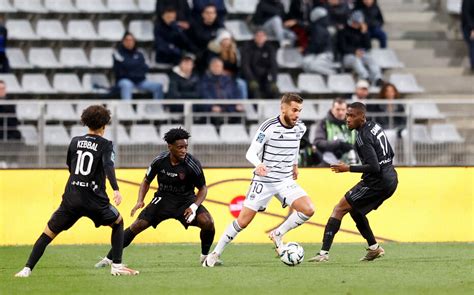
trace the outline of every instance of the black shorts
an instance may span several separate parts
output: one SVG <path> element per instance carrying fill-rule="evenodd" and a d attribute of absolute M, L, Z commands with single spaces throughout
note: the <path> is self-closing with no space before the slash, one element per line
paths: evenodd
<path fill-rule="evenodd" d="M 379 186 L 368 186 L 363 180 L 358 183 L 345 194 L 345 198 L 352 208 L 357 211 L 364 215 L 368 214 L 371 210 L 376 210 L 384 201 L 392 196 L 396 190 L 399 181 L 395 181 L 392 183 L 387 185 Z"/>
<path fill-rule="evenodd" d="M 170 219 L 175 219 L 181 222 L 182 225 L 187 229 L 190 225 L 197 226 L 197 217 L 191 223 L 187 223 L 187 222 L 184 216 L 184 212 L 189 206 L 195 202 L 195 198 L 184 202 L 180 202 L 170 201 L 169 199 L 157 197 L 155 196 L 152 200 L 139 215 L 137 219 L 147 220 L 155 229 L 158 224 L 165 220 Z M 200 205 L 196 212 L 196 216 L 202 213 L 209 212 L 203 205 Z"/>
<path fill-rule="evenodd" d="M 63 195 L 63 199 L 58 209 L 53 214 L 48 222 L 48 227 L 52 232 L 57 234 L 72 227 L 76 222 L 76 221 L 82 217 L 88 217 L 93 221 L 96 227 L 103 225 L 111 225 L 116 221 L 120 214 L 116 208 L 109 203 L 99 202 L 94 201 L 95 195 L 83 192 L 71 192 Z"/>

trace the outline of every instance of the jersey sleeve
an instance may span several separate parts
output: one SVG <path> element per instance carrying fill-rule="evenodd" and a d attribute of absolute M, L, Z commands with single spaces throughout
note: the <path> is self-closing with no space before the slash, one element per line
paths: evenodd
<path fill-rule="evenodd" d="M 266 128 L 264 128 L 265 124 L 264 122 L 259 128 L 253 138 L 250 146 L 246 154 L 246 159 L 256 167 L 257 166 L 262 163 L 262 162 L 258 155 L 262 152 L 264 144 L 270 139 L 271 134 L 272 126 L 270 126 Z"/>
<path fill-rule="evenodd" d="M 151 183 L 156 176 L 158 172 L 159 159 L 155 159 L 149 166 L 145 175 L 145 178 L 148 183 Z"/>
<path fill-rule="evenodd" d="M 116 177 L 115 172 L 114 166 L 115 160 L 115 155 L 114 148 L 112 142 L 109 141 L 106 145 L 106 146 L 102 154 L 102 160 L 105 173 L 114 191 L 115 190 L 119 190 L 119 188 Z"/>
<path fill-rule="evenodd" d="M 194 179 L 193 183 L 194 187 L 198 188 L 199 189 L 206 185 L 206 182 L 203 170 L 201 164 L 198 160 L 194 159 L 189 159 L 188 164 L 191 169 L 192 172 L 194 177 L 192 178 Z"/>
<path fill-rule="evenodd" d="M 380 167 L 377 155 L 373 145 L 374 144 L 372 138 L 366 136 L 363 140 L 357 138 L 356 143 L 361 157 L 365 161 L 360 165 L 350 165 L 350 172 L 369 173 L 375 173 L 380 171 Z"/>

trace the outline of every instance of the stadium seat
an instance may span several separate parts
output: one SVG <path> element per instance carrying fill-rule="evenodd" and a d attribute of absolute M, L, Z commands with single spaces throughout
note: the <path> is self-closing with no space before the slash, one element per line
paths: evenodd
<path fill-rule="evenodd" d="M 382 69 L 397 68 L 403 68 L 405 64 L 401 63 L 393 50 L 388 48 L 383 49 L 381 48 L 373 48 L 375 49 L 371 49 L 370 54 L 371 56 L 374 60 Z"/>
<path fill-rule="evenodd" d="M 229 30 L 236 41 L 248 41 L 253 39 L 253 35 L 248 26 L 247 23 L 241 20 L 227 20 L 229 21 L 225 21 L 225 26 L 227 30 Z"/>
<path fill-rule="evenodd" d="M 163 105 L 157 104 L 148 104 L 144 103 L 142 104 L 138 104 L 137 107 L 137 114 L 141 119 L 148 120 L 168 120 L 177 116 L 181 117 L 181 115 L 175 114 L 171 114 L 164 109 Z"/>
<path fill-rule="evenodd" d="M 439 109 L 435 103 L 422 103 L 418 104 L 418 103 L 412 105 L 412 117 L 416 119 L 441 119 L 445 118 L 445 114 L 441 113 Z"/>
<path fill-rule="evenodd" d="M 312 144 L 313 144 L 316 137 L 316 133 L 317 127 L 318 124 L 313 124 L 310 126 L 309 127 L 307 132 L 309 132 L 308 137 L 309 142 Z"/>
<path fill-rule="evenodd" d="M 136 121 L 141 119 L 140 117 L 135 111 L 132 105 L 133 104 L 118 104 L 115 109 L 115 105 L 114 107 L 109 106 L 112 113 L 116 110 L 116 115 L 119 120 L 124 121 Z"/>
<path fill-rule="evenodd" d="M 324 93 L 324 94 L 333 92 L 328 88 L 327 88 L 323 78 L 320 74 L 301 73 L 298 77 L 297 87 L 303 92 L 310 93 Z"/>
<path fill-rule="evenodd" d="M 432 140 L 428 130 L 427 126 L 422 124 L 413 124 L 412 127 L 412 139 L 414 143 L 423 143 L 428 144 L 432 143 Z M 404 142 L 404 146 L 408 147 L 409 131 L 408 129 L 404 129 L 401 134 Z"/>
<path fill-rule="evenodd" d="M 92 0 L 79 0 L 81 1 L 76 1 L 76 7 L 81 11 L 88 13 L 110 13 L 109 9 L 104 5 L 102 1 Z"/>
<path fill-rule="evenodd" d="M 69 36 L 73 39 L 78 40 L 99 40 L 100 38 L 96 32 L 92 23 L 90 20 L 70 20 L 68 23 L 67 28 L 67 32 Z"/>
<path fill-rule="evenodd" d="M 17 10 L 10 2 L 10 0 L 0 0 L 0 13 L 13 13 L 17 12 Z"/>
<path fill-rule="evenodd" d="M 90 67 L 90 65 L 87 57 L 83 49 L 81 48 L 66 48 L 62 47 L 60 51 L 59 56 L 59 60 L 61 64 L 65 67 L 72 68 L 86 68 Z"/>
<path fill-rule="evenodd" d="M 125 29 L 121 20 L 103 20 L 98 22 L 98 33 L 101 38 L 108 41 L 120 41 L 125 33 Z"/>
<path fill-rule="evenodd" d="M 80 118 L 80 115 L 81 117 L 83 111 L 88 107 L 94 104 L 97 104 L 97 102 L 92 102 L 83 101 L 76 103 L 75 107 L 76 111 L 76 118 Z"/>
<path fill-rule="evenodd" d="M 59 13 L 77 13 L 80 11 L 73 5 L 72 0 L 45 0 L 45 8 L 49 10 L 50 12 Z"/>
<path fill-rule="evenodd" d="M 191 126 L 191 131 L 190 131 L 193 136 L 193 143 L 198 144 L 215 144 L 222 143 L 219 137 L 215 126 L 210 124 L 195 124 Z"/>
<path fill-rule="evenodd" d="M 254 14 L 256 10 L 256 7 L 258 3 L 258 0 L 228 0 L 227 7 L 231 8 L 230 9 L 233 13 L 250 14 Z"/>
<path fill-rule="evenodd" d="M 106 6 L 109 10 L 110 11 L 114 13 L 135 13 L 139 11 L 137 6 L 136 5 L 134 0 L 106 0 Z"/>
<path fill-rule="evenodd" d="M 319 118 L 318 114 L 315 109 L 314 104 L 310 103 L 306 103 L 303 105 L 303 109 L 300 114 L 300 119 L 304 121 L 315 121 L 319 119 Z"/>
<path fill-rule="evenodd" d="M 27 60 L 22 49 L 20 48 L 9 48 L 6 50 L 6 54 L 9 60 L 10 66 L 13 69 L 30 69 L 33 67 L 32 66 Z"/>
<path fill-rule="evenodd" d="M 230 144 L 240 144 L 238 143 L 248 144 L 250 141 L 249 135 L 248 135 L 244 125 L 240 124 L 224 124 L 220 126 L 220 137 L 223 143 Z"/>
<path fill-rule="evenodd" d="M 328 112 L 332 107 L 332 101 L 326 100 L 322 101 L 321 100 L 318 104 L 318 116 L 317 114 L 318 119 L 322 119 L 325 118 L 328 113 Z"/>
<path fill-rule="evenodd" d="M 161 140 L 154 125 L 133 124 L 135 125 L 132 125 L 130 131 L 130 135 L 131 141 L 135 144 L 158 144 L 162 141 Z"/>
<path fill-rule="evenodd" d="M 16 111 L 18 120 L 25 121 L 29 120 L 30 121 L 35 121 L 39 119 L 41 112 L 41 108 L 39 104 L 29 103 L 19 103 L 17 106 Z"/>
<path fill-rule="evenodd" d="M 31 24 L 29 20 L 17 19 L 6 20 L 6 27 L 8 31 L 8 38 L 14 40 L 37 40 L 41 38 L 35 33 Z"/>
<path fill-rule="evenodd" d="M 279 48 L 276 56 L 279 67 L 284 68 L 299 68 L 302 66 L 303 62 L 303 57 L 297 48 L 287 48 L 283 47 L 285 48 Z"/>
<path fill-rule="evenodd" d="M 28 59 L 31 65 L 38 68 L 62 68 L 62 65 L 58 62 L 52 49 L 50 48 L 31 48 L 28 55 Z"/>
<path fill-rule="evenodd" d="M 92 48 L 90 54 L 90 62 L 93 67 L 100 68 L 112 68 L 113 64 L 113 59 L 112 57 L 113 53 L 113 49 L 111 48 Z"/>
<path fill-rule="evenodd" d="M 249 104 L 244 104 L 244 109 L 246 116 L 247 120 L 253 121 L 257 121 L 259 120 L 258 113 L 255 109 L 253 105 Z"/>
<path fill-rule="evenodd" d="M 280 102 L 278 101 L 270 101 L 272 102 L 265 103 L 263 106 L 263 114 L 265 119 L 272 118 L 276 118 L 280 113 Z"/>
<path fill-rule="evenodd" d="M 277 85 L 279 89 L 280 93 L 289 92 L 300 92 L 300 91 L 295 85 L 292 78 L 291 78 L 290 74 L 286 73 L 279 73 L 277 76 Z"/>
<path fill-rule="evenodd" d="M 94 93 L 105 93 L 109 92 L 111 86 L 109 81 L 106 75 L 105 74 L 95 73 L 87 73 L 83 75 L 82 84 L 82 86 L 85 92 Z"/>
<path fill-rule="evenodd" d="M 138 0 L 138 7 L 141 12 L 146 13 L 154 13 L 156 8 L 156 0 Z"/>
<path fill-rule="evenodd" d="M 112 125 L 108 128 L 108 132 L 106 133 L 104 137 L 117 143 L 122 145 L 126 145 L 133 144 L 128 134 L 124 125 L 120 124 L 117 125 L 117 137 L 115 140 L 114 136 L 115 134 L 114 129 L 114 125 Z"/>
<path fill-rule="evenodd" d="M 355 83 L 353 78 L 351 74 L 337 74 L 333 75 L 329 75 L 328 78 L 328 88 L 337 93 L 353 93 L 355 89 Z"/>
<path fill-rule="evenodd" d="M 32 146 L 36 146 L 38 143 L 38 133 L 35 125 L 18 125 L 17 128 L 20 131 L 22 138 L 26 145 Z"/>
<path fill-rule="evenodd" d="M 48 120 L 69 121 L 77 121 L 77 117 L 75 112 L 71 103 L 65 103 L 59 102 L 61 103 L 48 103 L 46 106 L 46 110 L 45 119 Z"/>
<path fill-rule="evenodd" d="M 460 15 L 461 13 L 462 0 L 447 0 L 446 4 L 446 8 L 448 13 L 456 15 Z"/>
<path fill-rule="evenodd" d="M 395 85 L 400 93 L 420 93 L 424 92 L 424 89 L 418 85 L 416 79 L 413 74 L 391 74 L 390 78 L 390 82 Z"/>
<path fill-rule="evenodd" d="M 164 93 L 167 93 L 169 88 L 169 78 L 167 74 L 161 73 L 150 73 L 145 77 L 150 80 L 154 82 L 160 83 L 162 84 Z"/>
<path fill-rule="evenodd" d="M 57 146 L 68 145 L 70 141 L 70 137 L 65 127 L 61 124 L 62 125 L 45 125 L 44 128 L 44 135 L 43 133 L 44 143 L 47 145 L 52 145 Z"/>
<path fill-rule="evenodd" d="M 135 37 L 137 41 L 152 41 L 154 40 L 154 36 L 153 32 L 154 26 L 152 22 L 151 21 L 143 20 L 134 20 L 130 22 L 129 26 L 129 30 Z"/>
<path fill-rule="evenodd" d="M 72 73 L 57 73 L 54 75 L 53 82 L 53 86 L 58 92 L 63 93 L 69 93 L 80 94 L 85 93 L 85 92 L 82 86 L 81 82 L 76 74 Z"/>
<path fill-rule="evenodd" d="M 251 126 L 250 124 L 249 130 L 249 134 L 251 138 L 255 137 L 256 134 L 258 130 L 259 126 L 259 124 L 252 124 Z"/>
<path fill-rule="evenodd" d="M 164 124 L 159 126 L 159 133 L 161 136 L 162 137 L 171 129 L 176 128 L 180 128 L 178 127 L 184 128 L 184 126 L 177 124 Z M 193 137 L 194 139 L 194 134 Z"/>
<path fill-rule="evenodd" d="M 52 88 L 47 78 L 44 74 L 24 74 L 22 77 L 22 81 L 23 89 L 28 92 L 35 93 L 51 94 L 56 93 L 56 90 Z"/>
<path fill-rule="evenodd" d="M 25 92 L 23 88 L 21 87 L 19 82 L 17 78 L 14 74 L 0 74 L 0 80 L 3 80 L 5 83 L 7 92 L 10 93 L 23 93 Z"/>
<path fill-rule="evenodd" d="M 14 5 L 17 10 L 21 12 L 33 13 L 37 14 L 46 13 L 49 11 L 42 5 L 42 0 L 13 0 Z"/>
<path fill-rule="evenodd" d="M 459 133 L 455 125 L 454 124 L 446 123 L 436 123 L 431 126 L 431 137 L 434 143 L 462 143 L 465 141 L 464 139 Z"/>
<path fill-rule="evenodd" d="M 71 138 L 78 136 L 84 135 L 88 133 L 88 128 L 86 126 L 78 125 L 72 125 L 70 131 Z"/>

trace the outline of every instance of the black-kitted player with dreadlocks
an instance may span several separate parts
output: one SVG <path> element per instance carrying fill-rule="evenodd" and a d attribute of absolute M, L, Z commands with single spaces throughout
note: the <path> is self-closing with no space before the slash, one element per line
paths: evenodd
<path fill-rule="evenodd" d="M 186 229 L 190 226 L 200 227 L 201 249 L 200 263 L 206 258 L 214 239 L 215 231 L 213 220 L 210 214 L 202 204 L 208 194 L 204 174 L 200 162 L 187 152 L 189 133 L 181 128 L 170 129 L 163 138 L 168 143 L 168 151 L 159 154 L 151 163 L 139 188 L 137 203 L 131 211 L 131 217 L 139 209 L 144 207 L 144 199 L 155 176 L 158 182 L 158 189 L 155 193 L 153 198 L 131 226 L 124 231 L 124 248 L 128 246 L 138 234 L 152 225 L 155 229 L 161 221 L 173 218 L 181 222 Z M 95 267 L 104 267 L 112 263 L 112 252 L 110 251 L 107 256 L 97 263 Z M 194 188 L 199 189 L 196 195 Z"/>

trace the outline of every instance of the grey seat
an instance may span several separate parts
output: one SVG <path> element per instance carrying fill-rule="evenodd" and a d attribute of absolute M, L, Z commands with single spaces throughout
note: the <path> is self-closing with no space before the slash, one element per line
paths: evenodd
<path fill-rule="evenodd" d="M 70 137 L 64 125 L 60 124 L 61 125 L 45 125 L 44 128 L 44 143 L 47 145 L 59 146 L 68 145 L 70 141 Z"/>
<path fill-rule="evenodd" d="M 88 73 L 83 75 L 82 82 L 82 86 L 85 92 L 94 93 L 107 93 L 109 90 L 111 86 L 109 81 L 106 75 L 105 74 L 95 73 Z"/>
<path fill-rule="evenodd" d="M 134 20 L 129 23 L 129 30 L 135 37 L 138 41 L 152 41 L 154 40 L 154 36 L 153 32 L 154 26 L 152 22 L 151 21 L 143 20 Z"/>
<path fill-rule="evenodd" d="M 162 141 L 161 140 L 154 125 L 135 124 L 131 126 L 130 133 L 130 137 L 132 142 L 136 144 L 158 144 Z"/>
<path fill-rule="evenodd" d="M 319 117 L 318 113 L 315 108 L 314 104 L 310 103 L 305 103 L 303 107 L 302 111 L 300 114 L 300 119 L 306 121 L 315 121 L 319 119 Z"/>
<path fill-rule="evenodd" d="M 80 11 L 73 5 L 72 0 L 44 0 L 45 8 L 50 11 L 52 12 L 59 13 L 77 13 Z"/>
<path fill-rule="evenodd" d="M 264 118 L 273 118 L 279 115 L 280 113 L 280 102 L 278 101 L 270 101 L 272 102 L 265 103 L 263 106 L 263 112 Z"/>
<path fill-rule="evenodd" d="M 412 74 L 392 74 L 390 77 L 390 82 L 395 85 L 400 93 L 420 93 L 424 92 L 424 88 L 420 87 L 417 82 L 415 76 Z"/>
<path fill-rule="evenodd" d="M 256 10 L 256 7 L 258 3 L 258 0 L 230 0 L 226 2 L 228 6 L 233 13 L 250 14 L 254 14 Z"/>
<path fill-rule="evenodd" d="M 441 113 L 439 109 L 435 103 L 422 103 L 418 104 L 418 103 L 412 105 L 412 114 L 413 118 L 418 119 L 441 119 L 445 118 L 445 114 Z"/>
<path fill-rule="evenodd" d="M 17 9 L 11 4 L 10 0 L 0 0 L 0 12 L 3 13 L 12 13 L 17 12 Z"/>
<path fill-rule="evenodd" d="M 98 35 L 103 39 L 109 41 L 120 41 L 125 33 L 125 29 L 121 20 L 103 20 L 98 22 Z"/>
<path fill-rule="evenodd" d="M 37 35 L 44 39 L 51 40 L 69 40 L 70 36 L 66 34 L 62 24 L 59 20 L 40 20 L 37 22 L 36 29 Z"/>
<path fill-rule="evenodd" d="M 328 113 L 328 112 L 332 107 L 332 101 L 320 101 L 318 104 L 317 111 L 318 115 L 317 116 L 318 119 L 322 119 L 326 117 Z"/>
<path fill-rule="evenodd" d="M 34 13 L 39 14 L 43 13 L 47 13 L 48 11 L 42 4 L 42 0 L 13 0 L 14 5 L 17 10 L 23 12 Z"/>
<path fill-rule="evenodd" d="M 88 13 L 108 13 L 110 12 L 108 8 L 104 5 L 102 1 L 94 0 L 78 0 L 80 1 L 76 1 L 76 7 L 81 11 Z"/>
<path fill-rule="evenodd" d="M 11 68 L 16 69 L 31 69 L 32 65 L 28 62 L 24 53 L 22 49 L 20 48 L 8 48 L 6 51 L 7 58 L 8 57 Z"/>
<path fill-rule="evenodd" d="M 250 138 L 251 138 L 255 137 L 257 132 L 260 125 L 258 124 L 252 124 L 251 126 L 250 124 L 249 130 L 249 134 Z"/>
<path fill-rule="evenodd" d="M 373 48 L 375 49 L 371 49 L 370 54 L 371 56 L 374 60 L 382 69 L 397 68 L 403 68 L 405 64 L 401 63 L 393 50 L 388 48 L 383 49 L 381 48 Z"/>
<path fill-rule="evenodd" d="M 456 15 L 460 15 L 461 13 L 462 0 L 447 0 L 446 5 L 446 9 L 448 13 Z"/>
<path fill-rule="evenodd" d="M 26 145 L 32 146 L 36 146 L 38 143 L 39 136 L 35 125 L 18 125 L 17 128 L 20 131 L 22 138 Z"/>
<path fill-rule="evenodd" d="M 280 93 L 289 92 L 300 92 L 300 88 L 299 90 L 294 83 L 292 78 L 291 78 L 290 74 L 286 73 L 279 73 L 277 76 L 277 85 L 279 89 Z"/>
<path fill-rule="evenodd" d="M 99 40 L 100 38 L 95 29 L 91 21 L 89 20 L 70 20 L 67 25 L 67 32 L 70 37 L 75 40 Z"/>
<path fill-rule="evenodd" d="M 25 91 L 20 85 L 20 84 L 17 78 L 14 74 L 0 74 L 0 80 L 2 80 L 5 82 L 6 88 L 8 93 L 24 93 Z"/>
<path fill-rule="evenodd" d="M 113 49 L 111 48 L 92 48 L 90 54 L 90 62 L 93 67 L 100 68 L 111 68 L 113 65 L 113 59 L 112 57 L 113 53 Z"/>
<path fill-rule="evenodd" d="M 303 57 L 297 48 L 279 48 L 276 55 L 278 66 L 284 68 L 299 68 L 302 66 L 303 62 Z"/>
<path fill-rule="evenodd" d="M 172 114 L 171 114 L 164 109 L 162 105 L 158 104 L 138 104 L 137 107 L 137 114 L 141 119 L 148 120 L 167 120 L 172 118 Z"/>
<path fill-rule="evenodd" d="M 434 142 L 439 143 L 462 143 L 465 141 L 464 139 L 459 133 L 455 125 L 450 123 L 436 123 L 431 126 L 431 137 Z"/>
<path fill-rule="evenodd" d="M 337 93 L 350 93 L 354 92 L 355 88 L 355 83 L 353 78 L 352 75 L 348 74 L 337 74 L 333 75 L 329 75 L 328 78 L 328 88 Z"/>
<path fill-rule="evenodd" d="M 138 7 L 141 12 L 146 13 L 154 13 L 155 11 L 156 0 L 138 0 Z"/>
<path fill-rule="evenodd" d="M 70 131 L 71 138 L 78 136 L 80 136 L 84 135 L 88 133 L 88 128 L 86 126 L 78 125 L 72 125 Z"/>
<path fill-rule="evenodd" d="M 133 104 L 118 104 L 116 107 L 116 114 L 118 119 L 121 120 L 132 121 L 141 120 L 140 116 L 136 113 L 132 105 Z M 112 113 L 114 110 L 114 108 L 111 108 Z"/>
<path fill-rule="evenodd" d="M 39 119 L 41 112 L 40 106 L 39 104 L 31 103 L 21 103 L 17 105 L 16 112 L 18 120 L 25 121 L 25 120 L 34 121 Z"/>
<path fill-rule="evenodd" d="M 241 20 L 227 20 L 229 21 L 225 21 L 225 26 L 227 30 L 229 30 L 236 41 L 248 41 L 253 39 L 253 35 L 251 31 L 246 22 L 245 22 Z"/>
<path fill-rule="evenodd" d="M 53 86 L 58 92 L 63 93 L 75 93 L 80 94 L 85 92 L 82 86 L 81 82 L 76 74 L 70 73 L 58 73 L 54 75 L 53 80 Z"/>
<path fill-rule="evenodd" d="M 107 132 L 104 137 L 115 142 L 119 144 L 126 145 L 128 145 L 133 144 L 127 131 L 124 125 L 120 124 L 117 125 L 117 137 L 118 138 L 114 139 L 114 127 L 112 126 L 109 127 Z"/>
<path fill-rule="evenodd" d="M 70 103 L 48 103 L 46 106 L 46 110 L 45 119 L 48 120 L 69 121 L 77 121 L 77 117 L 72 104 Z"/>
<path fill-rule="evenodd" d="M 60 64 L 51 48 L 31 48 L 29 51 L 28 55 L 28 59 L 31 65 L 35 67 L 42 68 L 62 68 L 62 64 Z"/>
<path fill-rule="evenodd" d="M 24 74 L 22 77 L 22 81 L 23 89 L 28 92 L 34 93 L 38 93 L 51 94 L 56 93 L 56 89 L 52 88 L 47 78 L 44 74 Z"/>
<path fill-rule="evenodd" d="M 59 60 L 61 64 L 65 67 L 76 68 L 86 68 L 90 67 L 90 64 L 88 59 L 83 49 L 81 48 L 61 48 L 59 55 Z"/>
<path fill-rule="evenodd" d="M 250 141 L 249 135 L 245 129 L 244 125 L 240 124 L 224 124 L 220 126 L 220 137 L 223 143 L 230 144 L 237 144 L 241 143 L 244 144 L 248 144 Z"/>
<path fill-rule="evenodd" d="M 426 125 L 422 124 L 413 124 L 412 127 L 412 138 L 414 143 L 420 143 L 429 144 L 433 143 L 433 141 Z M 408 146 L 409 133 L 409 129 L 404 129 L 402 132 L 402 138 L 404 142 L 404 146 Z"/>
<path fill-rule="evenodd" d="M 297 88 L 298 87 L 302 92 L 311 93 L 324 93 L 324 94 L 333 92 L 326 86 L 326 85 L 322 76 L 318 74 L 302 73 L 298 76 Z"/>
<path fill-rule="evenodd" d="M 259 117 L 258 118 L 258 114 L 253 105 L 249 104 L 244 104 L 244 109 L 246 116 L 247 120 L 254 121 L 258 121 Z"/>
<path fill-rule="evenodd" d="M 134 0 L 106 0 L 106 6 L 109 10 L 110 11 L 114 13 L 131 13 L 138 12 L 139 10 Z"/>
<path fill-rule="evenodd" d="M 191 133 L 193 136 L 193 143 L 198 144 L 216 144 L 221 143 L 221 141 L 218 134 L 215 126 L 210 124 L 195 124 L 191 126 Z"/>
<path fill-rule="evenodd" d="M 156 82 L 162 84 L 164 93 L 167 93 L 169 88 L 169 78 L 167 74 L 161 73 L 151 73 L 146 75 L 147 79 L 148 79 L 151 81 Z"/>
<path fill-rule="evenodd" d="M 31 24 L 29 20 L 17 19 L 6 20 L 6 27 L 8 31 L 8 38 L 14 40 L 37 40 L 41 38 L 35 33 Z"/>
<path fill-rule="evenodd" d="M 159 129 L 159 133 L 162 137 L 171 129 L 176 128 L 180 128 L 178 127 L 184 128 L 184 127 L 178 124 L 162 124 L 164 125 L 160 125 Z M 194 135 L 193 136 L 194 138 Z"/>

